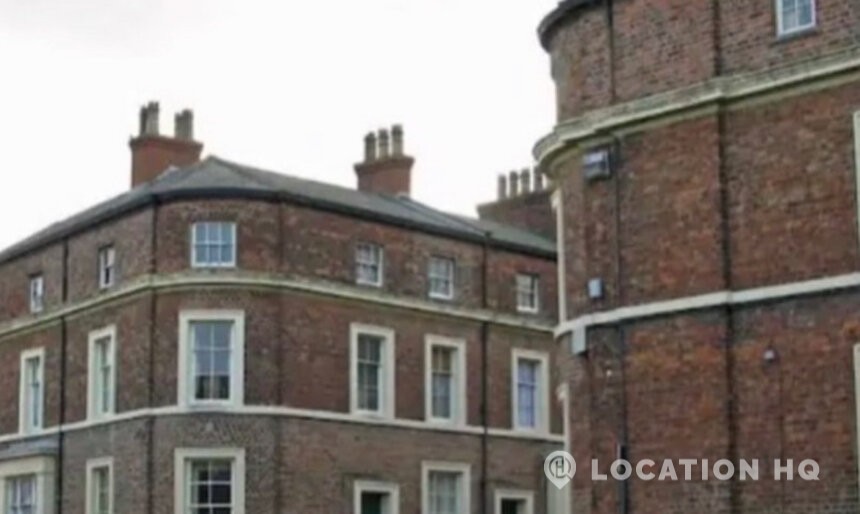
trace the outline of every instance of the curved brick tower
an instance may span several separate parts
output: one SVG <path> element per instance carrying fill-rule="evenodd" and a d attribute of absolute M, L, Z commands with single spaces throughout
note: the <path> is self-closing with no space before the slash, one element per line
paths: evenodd
<path fill-rule="evenodd" d="M 860 250 L 857 192 L 860 112 L 860 4 L 854 0 L 567 0 L 545 18 L 538 32 L 550 56 L 557 93 L 558 124 L 535 148 L 541 170 L 559 185 L 554 197 L 560 229 L 560 322 L 556 334 L 570 347 L 563 371 L 568 376 L 568 440 L 580 467 L 570 499 L 575 513 L 858 512 L 857 362 L 854 346 L 860 342 Z M 631 459 L 762 459 L 761 481 L 591 482 L 591 459 L 601 459 L 603 474 L 618 454 Z M 816 459 L 822 468 L 819 482 L 774 482 L 772 467 L 776 459 Z"/>

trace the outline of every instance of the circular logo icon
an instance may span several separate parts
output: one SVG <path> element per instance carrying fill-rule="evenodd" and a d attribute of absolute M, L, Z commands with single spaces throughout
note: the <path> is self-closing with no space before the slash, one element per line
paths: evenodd
<path fill-rule="evenodd" d="M 558 489 L 564 488 L 573 478 L 576 472 L 576 463 L 573 457 L 570 453 L 563 451 L 555 451 L 546 458 L 544 465 L 544 470 L 547 477 Z"/>

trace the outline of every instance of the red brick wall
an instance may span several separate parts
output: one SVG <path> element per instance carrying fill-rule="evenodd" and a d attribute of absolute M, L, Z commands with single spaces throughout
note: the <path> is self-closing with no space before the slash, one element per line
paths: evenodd
<path fill-rule="evenodd" d="M 349 413 L 350 323 L 361 323 L 380 326 L 395 330 L 397 416 L 405 419 L 424 420 L 425 336 L 436 335 L 465 339 L 467 348 L 468 422 L 480 425 L 482 356 L 480 323 L 445 317 L 297 294 L 214 289 L 159 294 L 156 299 L 155 340 L 150 340 L 151 294 L 139 294 L 117 305 L 92 310 L 68 320 L 65 395 L 67 423 L 87 420 L 88 333 L 115 324 L 117 336 L 117 411 L 121 413 L 153 407 L 177 405 L 177 356 L 180 312 L 184 310 L 236 309 L 245 311 L 245 403 L 249 405 L 277 405 Z M 46 347 L 47 423 L 57 424 L 59 410 L 60 368 L 59 357 L 61 336 L 58 325 L 34 333 L 15 336 L 0 342 L 0 357 L 5 385 L 0 393 L 3 404 L 12 406 L 0 415 L 0 434 L 16 433 L 18 425 L 17 407 L 20 353 L 27 348 Z M 556 347 L 549 334 L 494 326 L 489 331 L 489 407 L 491 427 L 511 429 L 511 352 L 513 348 L 535 349 L 553 357 Z M 557 433 L 561 429 L 557 411 L 553 410 L 552 421 Z M 151 372 L 153 403 L 149 404 Z M 558 382 L 553 375 L 551 387 Z"/>
<path fill-rule="evenodd" d="M 723 309 L 624 324 L 625 345 L 621 345 L 617 328 L 597 328 L 590 330 L 588 359 L 571 357 L 559 362 L 576 394 L 571 397 L 571 444 L 579 466 L 574 493 L 578 506 L 592 514 L 617 512 L 620 495 L 616 482 L 591 482 L 591 458 L 599 459 L 604 474 L 612 461 L 625 424 L 622 414 L 625 410 L 631 461 L 673 459 L 676 464 L 680 458 L 761 460 L 761 480 L 754 482 L 693 481 L 688 483 L 632 480 L 629 484 L 630 501 L 635 513 L 728 512 L 732 500 L 744 514 L 765 514 L 776 508 L 789 513 L 826 512 L 850 513 L 858 509 L 857 473 L 853 349 L 860 336 L 859 295 L 854 292 L 736 309 L 730 318 Z M 821 470 L 820 482 L 774 482 L 774 459 L 817 460 Z M 769 364 L 764 358 L 765 349 L 774 349 L 779 359 Z"/>
<path fill-rule="evenodd" d="M 478 211 L 481 219 L 491 220 L 542 235 L 548 239 L 554 240 L 556 236 L 556 217 L 551 204 L 551 190 L 547 189 L 540 191 L 527 193 L 514 197 L 510 197 L 478 206 Z"/>
<path fill-rule="evenodd" d="M 822 54 L 848 49 L 860 40 L 860 11 L 852 0 L 817 0 L 817 26 L 814 31 L 796 36 L 791 36 L 780 39 L 777 35 L 777 23 L 773 0 L 719 0 L 718 4 L 721 28 L 720 33 L 721 56 L 724 73 L 731 73 L 770 68 L 815 57 Z"/>
<path fill-rule="evenodd" d="M 68 244 L 69 293 L 68 300 L 74 302 L 90 298 L 100 293 L 98 277 L 98 252 L 104 246 L 113 245 L 116 252 L 116 285 L 120 286 L 150 272 L 153 216 L 151 209 L 145 209 L 94 228 L 69 239 Z M 52 285 L 57 283 L 58 278 L 53 278 Z"/>
<path fill-rule="evenodd" d="M 860 82 L 757 106 L 732 111 L 726 118 L 725 156 L 729 182 L 733 282 L 741 288 L 806 279 L 854 271 L 860 262 L 857 226 L 852 113 L 860 108 Z"/>
<path fill-rule="evenodd" d="M 606 1 L 580 8 L 557 24 L 549 40 L 549 47 L 557 93 L 557 112 L 559 121 L 584 115 L 590 110 L 700 83 L 721 74 L 728 75 L 742 72 L 761 71 L 848 49 L 860 42 L 860 11 L 852 0 L 818 1 L 816 29 L 793 37 L 777 37 L 774 0 L 722 0 L 718 1 L 660 0 L 617 1 L 613 4 L 613 26 L 610 34 Z"/>
<path fill-rule="evenodd" d="M 556 86 L 557 108 L 557 116 L 559 121 L 577 116 L 591 109 L 608 106 L 612 101 L 611 92 L 611 75 L 612 61 L 609 42 L 611 38 L 606 21 L 605 11 L 601 9 L 590 9 L 583 12 L 577 20 L 575 28 L 558 30 L 550 43 L 552 74 Z"/>
<path fill-rule="evenodd" d="M 44 275 L 44 305 L 45 311 L 57 308 L 62 302 L 63 249 L 61 244 L 54 244 L 31 254 L 0 264 L 0 323 L 30 315 L 29 290 L 29 280 L 31 275 L 40 274 Z"/>
<path fill-rule="evenodd" d="M 711 1 L 701 0 L 638 0 L 614 2 L 614 28 L 612 33 L 615 54 L 613 59 L 615 88 L 618 101 L 630 100 L 673 89 L 709 79 L 714 75 L 714 59 L 713 17 Z"/>

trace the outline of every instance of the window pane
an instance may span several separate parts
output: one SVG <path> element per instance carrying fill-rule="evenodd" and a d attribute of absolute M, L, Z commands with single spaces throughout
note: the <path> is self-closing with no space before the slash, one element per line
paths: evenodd
<path fill-rule="evenodd" d="M 230 380 L 232 364 L 232 337 L 233 323 L 228 321 L 206 321 L 204 322 L 192 322 L 190 326 L 192 334 L 193 345 L 192 349 L 195 399 L 203 400 L 228 400 L 230 396 Z"/>
<path fill-rule="evenodd" d="M 195 461 L 191 463 L 189 491 L 189 496 L 187 500 L 189 512 L 201 512 L 210 513 L 217 512 L 228 513 L 232 512 L 232 461 L 214 460 L 208 461 Z"/>
<path fill-rule="evenodd" d="M 433 514 L 460 514 L 459 509 L 460 498 L 459 497 L 459 487 L 460 475 L 457 473 L 443 472 L 431 472 L 429 479 L 429 490 L 430 512 Z"/>
<path fill-rule="evenodd" d="M 194 264 L 206 266 L 226 266 L 233 265 L 235 261 L 236 250 L 235 231 L 235 223 L 227 222 L 194 223 L 193 234 Z"/>

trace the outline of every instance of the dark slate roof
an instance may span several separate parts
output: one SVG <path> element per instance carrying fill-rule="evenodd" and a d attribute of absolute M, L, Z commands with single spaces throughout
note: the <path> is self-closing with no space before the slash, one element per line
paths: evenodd
<path fill-rule="evenodd" d="M 211 155 L 199 163 L 185 168 L 169 170 L 154 180 L 106 201 L 44 229 L 24 240 L 0 252 L 0 263 L 8 261 L 26 253 L 86 229 L 91 226 L 153 203 L 185 198 L 251 198 L 284 200 L 321 209 L 459 239 L 481 243 L 487 236 L 489 245 L 549 258 L 555 258 L 555 242 L 536 234 L 513 227 L 489 221 L 469 218 L 439 211 L 406 197 L 370 193 L 259 169 L 231 162 Z"/>

